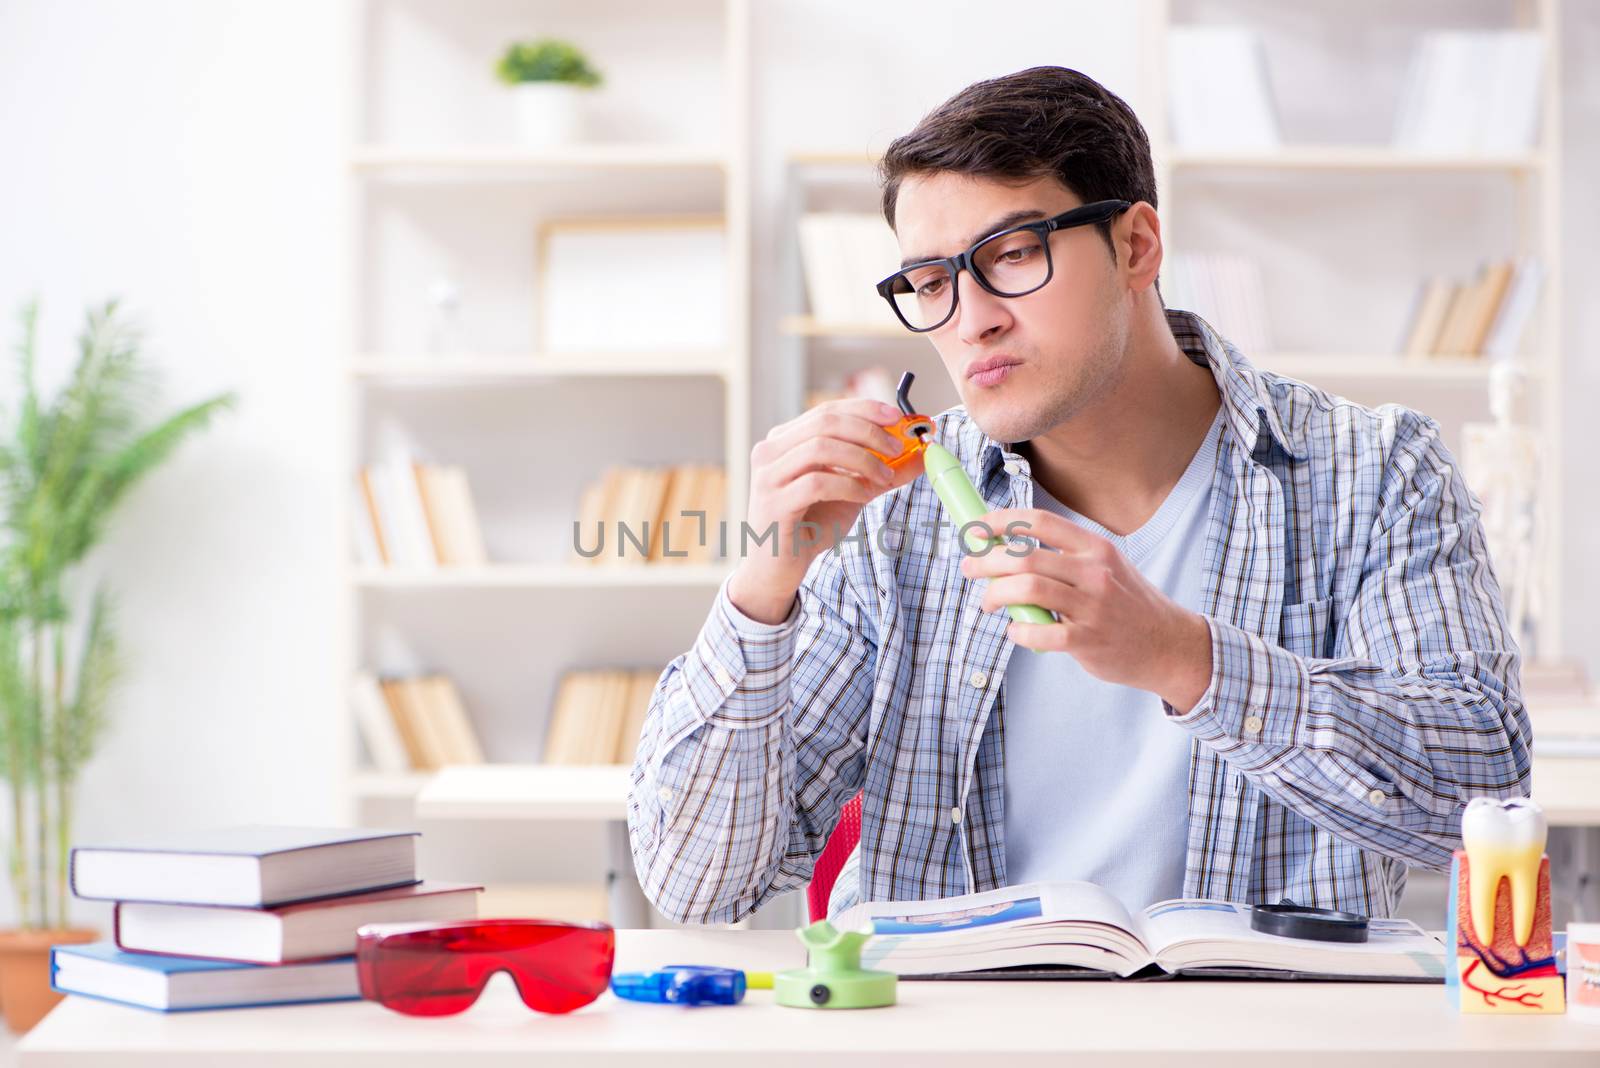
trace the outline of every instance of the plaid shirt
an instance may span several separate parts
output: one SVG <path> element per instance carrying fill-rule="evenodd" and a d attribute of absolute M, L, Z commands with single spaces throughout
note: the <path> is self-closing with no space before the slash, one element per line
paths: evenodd
<path fill-rule="evenodd" d="M 1216 376 L 1225 420 L 1203 560 L 1213 673 L 1208 690 L 1189 713 L 1165 712 L 1190 738 L 1185 896 L 1251 902 L 1280 900 L 1390 916 L 1402 893 L 1407 865 L 1447 869 L 1468 798 L 1529 794 L 1531 733 L 1519 693 L 1518 664 L 1473 498 L 1431 419 L 1399 406 L 1361 407 L 1306 384 L 1257 370 L 1196 315 L 1169 310 L 1168 321 L 1187 356 Z M 667 665 L 653 695 L 633 770 L 627 822 L 643 890 L 665 915 L 686 922 L 734 922 L 779 893 L 803 887 L 846 799 L 863 790 L 858 883 L 862 900 L 927 899 L 1006 885 L 1003 833 L 1004 672 L 1011 650 L 1005 613 L 981 611 L 982 584 L 962 577 L 952 530 L 935 552 L 928 531 L 943 509 L 924 478 L 869 503 L 848 541 L 813 562 L 790 620 L 765 627 L 739 615 L 723 588 L 694 646 Z M 986 436 L 959 406 L 937 418 L 939 440 L 956 454 L 991 508 L 1033 506 L 1028 459 Z M 1074 714 L 1072 694 L 1062 694 L 1062 715 Z"/>

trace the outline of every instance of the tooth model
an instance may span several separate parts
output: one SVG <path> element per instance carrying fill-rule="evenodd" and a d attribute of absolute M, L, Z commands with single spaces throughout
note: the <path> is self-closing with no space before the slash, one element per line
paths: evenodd
<path fill-rule="evenodd" d="M 1566 1004 L 1563 981 L 1557 970 L 1552 942 L 1549 863 L 1544 851 L 1548 829 L 1542 809 L 1528 799 L 1503 800 L 1479 797 L 1468 803 L 1462 821 L 1463 848 L 1453 854 L 1449 916 L 1450 941 L 1455 945 L 1455 960 L 1446 970 L 1447 990 L 1452 1002 L 1462 1013 L 1563 1013 Z"/>

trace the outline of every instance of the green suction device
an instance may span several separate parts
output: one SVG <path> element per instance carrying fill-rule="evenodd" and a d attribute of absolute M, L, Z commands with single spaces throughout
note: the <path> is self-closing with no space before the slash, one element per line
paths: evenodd
<path fill-rule="evenodd" d="M 825 920 L 797 929 L 797 936 L 808 952 L 808 967 L 778 972 L 774 978 L 775 1001 L 781 1006 L 811 1009 L 846 1009 L 890 1006 L 896 1003 L 897 975 L 891 972 L 862 969 L 860 965 L 861 948 L 869 936 L 863 932 L 838 930 Z"/>

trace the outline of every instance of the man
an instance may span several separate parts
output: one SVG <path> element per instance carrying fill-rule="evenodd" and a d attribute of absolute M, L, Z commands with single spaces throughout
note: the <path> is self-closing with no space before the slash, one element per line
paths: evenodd
<path fill-rule="evenodd" d="M 1527 794 L 1531 745 L 1513 647 L 1473 500 L 1430 419 L 1395 405 L 1371 410 L 1257 368 L 1194 314 L 1164 309 L 1156 283 L 1164 251 L 1147 137 L 1129 106 L 1084 74 L 1038 67 L 964 89 L 886 151 L 883 206 L 906 261 L 879 289 L 906 325 L 931 339 L 965 402 L 937 418 L 937 439 L 957 456 L 990 508 L 989 528 L 1028 534 L 980 556 L 926 535 L 943 514 L 917 460 L 891 471 L 893 409 L 862 399 L 826 404 L 776 428 L 753 449 L 749 526 L 778 536 L 740 559 L 692 649 L 668 665 L 654 694 L 634 770 L 628 822 L 643 889 L 662 912 L 683 922 L 733 921 L 806 880 L 845 800 L 862 792 L 860 848 L 830 901 L 830 913 L 857 900 L 928 899 L 1036 879 L 1092 879 L 1135 908 L 1173 896 L 1294 902 L 1386 916 L 1397 906 L 1408 865 L 1447 868 L 1468 798 Z M 1057 623 L 1010 623 L 1003 607 L 1025 602 L 1051 610 Z"/>

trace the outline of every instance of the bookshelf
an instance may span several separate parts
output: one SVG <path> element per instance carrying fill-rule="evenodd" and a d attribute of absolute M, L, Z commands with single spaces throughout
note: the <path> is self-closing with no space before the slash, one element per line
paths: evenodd
<path fill-rule="evenodd" d="M 638 144 L 592 144 L 533 150 L 498 147 L 425 146 L 401 147 L 368 144 L 356 146 L 349 153 L 350 168 L 366 173 L 401 174 L 407 172 L 420 172 L 442 178 L 467 179 L 505 173 L 548 171 L 685 170 L 724 171 L 728 161 L 723 153 L 690 146 Z"/>
<path fill-rule="evenodd" d="M 1513 0 L 1461 9 L 1412 1 L 1384 8 L 1396 24 L 1396 33 L 1336 32 L 1336 22 L 1349 16 L 1334 4 L 1319 4 L 1294 16 L 1252 0 L 1223 6 L 1203 0 L 1145 0 L 1141 13 L 1143 53 L 1140 114 L 1151 140 L 1168 247 L 1232 240 L 1258 248 L 1275 246 L 1256 232 L 1271 222 L 1245 222 L 1253 199 L 1281 200 L 1303 189 L 1358 212 L 1389 197 L 1419 216 L 1456 217 L 1477 246 L 1455 244 L 1445 252 L 1462 273 L 1489 255 L 1536 255 L 1545 271 L 1538 303 L 1513 359 L 1526 375 L 1518 419 L 1540 433 L 1544 540 L 1538 581 L 1543 604 L 1533 656 L 1555 659 L 1563 656 L 1561 571 L 1563 530 L 1562 415 L 1563 368 L 1560 210 L 1561 204 L 1560 0 Z M 1421 151 L 1386 143 L 1391 127 L 1368 128 L 1348 142 L 1297 138 L 1296 120 L 1310 126 L 1307 109 L 1282 106 L 1282 144 L 1273 150 L 1208 151 L 1179 144 L 1171 112 L 1169 38 L 1175 27 L 1206 24 L 1259 25 L 1283 39 L 1315 34 L 1319 18 L 1334 51 L 1364 46 L 1393 58 L 1436 30 L 1523 30 L 1536 34 L 1541 63 L 1536 93 L 1537 133 L 1533 144 L 1517 151 Z M 1438 418 L 1449 446 L 1460 455 L 1460 427 L 1466 421 L 1486 421 L 1490 362 L 1482 357 L 1407 358 L 1389 353 L 1307 352 L 1253 355 L 1259 366 L 1320 384 L 1364 403 L 1399 401 Z M 1406 87 L 1338 56 L 1350 79 Z M 1188 225 L 1189 212 L 1227 214 L 1228 226 Z M 1504 220 L 1461 218 L 1452 210 L 1469 201 Z M 1347 223 L 1381 244 L 1383 222 L 1353 218 Z M 1380 92 L 1356 93 L 1350 109 L 1397 100 Z M 1407 266 L 1414 284 L 1441 268 L 1435 259 Z M 1373 287 L 1395 275 L 1385 271 Z M 1287 72 L 1272 69 L 1273 81 Z"/>
<path fill-rule="evenodd" d="M 1563 388 L 1559 212 L 1561 199 L 1559 0 L 1510 0 L 1461 12 L 1439 4 L 1405 3 L 1383 8 L 1396 25 L 1378 34 L 1391 60 L 1406 52 L 1424 32 L 1454 28 L 1448 20 L 1465 17 L 1468 27 L 1536 30 L 1542 43 L 1538 141 L 1524 151 L 1416 151 L 1373 142 L 1388 136 L 1388 127 L 1367 131 L 1367 140 L 1293 139 L 1291 129 L 1278 149 L 1201 150 L 1176 144 L 1169 131 L 1167 34 L 1186 20 L 1278 20 L 1280 32 L 1305 38 L 1325 21 L 1332 53 L 1365 31 L 1330 32 L 1348 14 L 1331 2 L 1291 10 L 1259 0 L 1145 0 L 1141 13 L 1141 85 L 1133 103 L 1151 138 L 1168 254 L 1193 249 L 1228 251 L 1255 243 L 1260 260 L 1291 278 L 1307 259 L 1250 217 L 1255 203 L 1294 207 L 1307 231 L 1323 226 L 1321 215 L 1304 211 L 1304 196 L 1332 197 L 1355 216 L 1341 229 L 1366 232 L 1386 259 L 1395 259 L 1379 227 L 1410 214 L 1444 218 L 1468 198 L 1494 205 L 1509 221 L 1500 226 L 1465 217 L 1444 266 L 1467 272 L 1488 254 L 1538 255 L 1545 271 L 1537 309 L 1515 358 L 1525 375 L 1521 418 L 1541 432 L 1546 572 L 1540 578 L 1543 606 L 1537 655 L 1562 657 L 1560 560 L 1562 531 L 1561 402 Z M 1370 322 L 1398 323 L 1413 287 L 1442 266 L 1437 260 L 1390 263 L 1376 280 L 1355 278 L 1356 302 L 1378 296 L 1383 306 L 1346 315 L 1335 305 L 1318 309 L 1333 325 L 1320 345 L 1298 338 L 1247 354 L 1257 366 L 1320 385 L 1368 405 L 1395 400 L 1438 418 L 1449 445 L 1459 453 L 1461 424 L 1488 419 L 1489 360 L 1465 356 L 1401 357 L 1387 334 L 1375 337 Z M 942 380 L 943 370 L 926 345 L 891 322 L 847 323 L 818 320 L 809 308 L 799 254 L 791 254 L 784 274 L 787 302 L 775 325 L 781 344 L 785 418 L 799 411 L 820 375 L 873 363 L 919 370 L 918 389 Z M 873 154 L 816 147 L 789 155 L 786 232 L 792 233 L 807 210 L 877 210 Z M 1370 320 L 1364 337 L 1342 338 L 1347 320 Z M 1391 212 L 1366 221 L 1360 212 L 1381 201 Z M 1389 280 L 1407 272 L 1406 292 L 1397 299 Z M 1353 260 L 1347 274 L 1358 276 L 1367 265 Z M 1335 249 L 1340 256 L 1354 255 L 1348 240 Z M 1209 225 L 1221 206 L 1227 225 Z M 1393 108 L 1395 100 L 1379 93 L 1378 105 Z M 1399 77 L 1378 84 L 1400 89 Z"/>
<path fill-rule="evenodd" d="M 561 911 L 560 895 L 606 894 L 613 923 L 649 927 L 651 920 L 632 873 L 624 823 L 626 765 L 548 766 L 539 762 L 557 683 L 569 670 L 659 666 L 692 644 L 725 563 L 586 565 L 572 560 L 570 527 L 582 488 L 613 465 L 716 465 L 726 471 L 725 516 L 743 516 L 750 434 L 750 249 L 749 16 L 747 0 L 688 0 L 666 12 L 617 2 L 437 5 L 363 0 L 351 6 L 348 42 L 353 89 L 342 187 L 348 226 L 344 247 L 348 300 L 338 381 L 349 417 L 344 463 L 353 485 L 360 469 L 397 449 L 420 463 L 459 465 L 469 477 L 490 561 L 480 566 L 406 567 L 360 559 L 352 546 L 365 514 L 353 492 L 338 533 L 350 550 L 341 584 L 339 708 L 347 718 L 346 817 L 355 824 L 420 826 L 420 867 L 426 877 L 487 882 L 490 898 Z M 724 342 L 710 348 L 565 352 L 540 349 L 540 231 L 552 221 L 634 217 L 720 217 L 724 235 Z M 454 680 L 484 746 L 487 763 L 420 771 L 378 771 L 365 756 L 348 693 L 356 674 L 439 672 Z M 590 138 L 578 144 L 531 148 L 517 143 L 505 89 L 492 78 L 493 61 L 510 40 L 547 35 L 570 40 L 587 50 L 607 82 L 586 104 Z M 445 275 L 461 294 L 449 344 L 438 344 L 429 284 Z"/>
<path fill-rule="evenodd" d="M 539 756 L 559 673 L 586 667 L 662 664 L 690 646 L 724 566 L 577 567 L 550 550 L 556 518 L 573 514 L 581 484 L 610 462 L 720 463 L 727 469 L 727 517 L 743 517 L 750 441 L 750 382 L 751 42 L 749 0 L 689 0 L 665 14 L 610 0 L 552 0 L 537 6 L 538 30 L 596 44 L 595 57 L 648 122 L 609 129 L 606 142 L 534 151 L 512 144 L 496 85 L 475 86 L 506 39 L 530 34 L 526 7 L 498 0 L 458 6 L 367 0 L 353 6 L 351 64 L 356 90 L 343 182 L 348 200 L 349 321 L 334 379 L 351 413 L 346 465 L 353 473 L 382 442 L 381 424 L 416 427 L 427 458 L 469 470 L 491 552 L 489 566 L 411 570 L 350 563 L 341 581 L 341 710 L 351 671 L 440 670 L 455 678 L 494 763 L 430 773 L 380 773 L 363 764 L 352 725 L 346 795 L 355 821 L 424 821 L 450 830 L 425 836 L 424 849 L 451 841 L 428 874 L 486 879 L 492 888 L 586 884 L 581 868 L 498 871 L 508 836 L 547 856 L 572 855 L 633 879 L 618 821 L 627 781 L 622 768 L 543 766 Z M 1435 190 L 1471 189 L 1509 204 L 1513 225 L 1487 240 L 1544 256 L 1548 268 L 1536 324 L 1521 356 L 1545 449 L 1548 552 L 1544 653 L 1560 655 L 1560 407 L 1562 371 L 1559 229 L 1561 151 L 1553 42 L 1558 4 L 1504 2 L 1507 23 L 1538 27 L 1547 44 L 1541 142 L 1526 152 L 1430 154 L 1320 139 L 1268 151 L 1193 151 L 1169 140 L 1163 62 L 1167 28 L 1206 6 L 1181 0 L 1144 0 L 1141 41 L 1149 83 L 1134 102 L 1152 137 L 1170 248 L 1185 245 L 1214 204 L 1335 193 L 1348 202 L 1384 198 L 1425 214 Z M 542 352 L 532 328 L 536 229 L 546 218 L 708 212 L 723 214 L 729 239 L 727 346 L 671 354 Z M 918 407 L 936 411 L 959 401 L 931 345 L 892 323 L 826 323 L 809 314 L 796 242 L 779 242 L 778 276 L 781 314 L 759 328 L 776 336 L 782 419 L 803 409 L 809 389 L 864 363 L 918 371 Z M 1257 364 L 1365 401 L 1398 400 L 1437 415 L 1448 429 L 1484 415 L 1488 364 L 1475 358 L 1402 359 L 1369 337 L 1311 345 L 1298 337 L 1251 356 Z M 807 210 L 877 211 L 873 156 L 824 148 L 784 156 L 784 235 Z M 444 356 L 424 352 L 426 285 L 436 266 L 463 276 L 464 307 L 484 329 Z M 654 99 L 648 78 L 695 80 L 684 100 Z M 1455 17 L 1450 7 L 1420 4 L 1406 29 L 1427 29 L 1417 19 Z M 1267 0 L 1237 0 L 1226 11 L 1272 13 Z M 1312 11 L 1337 20 L 1338 5 L 1322 0 Z M 1243 224 L 1229 238 L 1260 236 Z"/>

